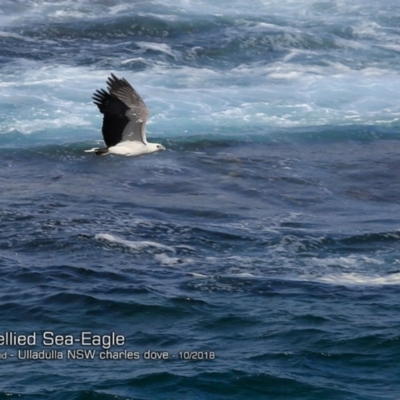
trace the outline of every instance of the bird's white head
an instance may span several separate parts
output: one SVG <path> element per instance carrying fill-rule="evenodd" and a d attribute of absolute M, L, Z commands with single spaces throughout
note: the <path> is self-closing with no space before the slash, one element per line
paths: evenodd
<path fill-rule="evenodd" d="M 165 150 L 167 149 L 162 145 L 157 143 L 156 143 L 147 143 L 148 149 L 149 151 L 147 152 L 152 153 L 160 151 Z"/>

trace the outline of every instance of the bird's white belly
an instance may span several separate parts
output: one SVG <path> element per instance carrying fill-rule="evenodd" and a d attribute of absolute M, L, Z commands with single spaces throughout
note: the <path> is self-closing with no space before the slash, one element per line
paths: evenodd
<path fill-rule="evenodd" d="M 130 142 L 126 141 L 128 142 L 123 142 L 119 143 L 115 146 L 109 147 L 109 153 L 114 154 L 130 156 L 136 156 L 148 153 L 148 146 L 142 143 L 133 141 L 134 142 Z"/>

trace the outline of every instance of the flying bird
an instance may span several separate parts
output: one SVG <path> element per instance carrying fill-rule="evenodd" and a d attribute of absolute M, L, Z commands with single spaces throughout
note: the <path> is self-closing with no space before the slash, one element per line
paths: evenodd
<path fill-rule="evenodd" d="M 113 74 L 107 80 L 108 92 L 103 89 L 95 91 L 93 95 L 93 101 L 104 116 L 102 130 L 104 141 L 107 147 L 103 148 L 92 148 L 84 152 L 94 152 L 99 155 L 115 154 L 129 156 L 137 156 L 157 152 L 166 148 L 162 145 L 157 143 L 148 143 L 146 137 L 146 124 L 149 114 L 148 108 L 142 99 L 132 86 L 124 78 L 120 79 Z"/>

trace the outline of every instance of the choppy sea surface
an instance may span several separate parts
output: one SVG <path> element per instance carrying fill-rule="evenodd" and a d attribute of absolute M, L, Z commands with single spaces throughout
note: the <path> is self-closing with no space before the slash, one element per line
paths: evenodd
<path fill-rule="evenodd" d="M 110 400 L 115 399 L 400 399 L 400 223 L 400 121 L 400 9 L 394 0 L 278 0 L 165 1 L 79 0 L 2 0 L 0 15 L 0 399 Z M 90 98 L 95 89 L 102 88 L 111 72 L 130 81 L 150 108 L 148 139 L 162 143 L 168 151 L 136 158 L 87 154 L 84 150 L 101 144 L 102 117 Z"/>

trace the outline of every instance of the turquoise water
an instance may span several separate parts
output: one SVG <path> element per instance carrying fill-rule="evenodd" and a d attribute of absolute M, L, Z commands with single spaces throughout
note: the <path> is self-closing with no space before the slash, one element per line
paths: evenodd
<path fill-rule="evenodd" d="M 5 0 L 0 11 L 0 181 L 2 188 L 0 215 L 0 374 L 0 399 L 312 399 L 398 399 L 399 388 L 399 288 L 400 282 L 399 179 L 399 12 L 393 2 L 291 1 L 231 1 L 123 2 L 118 0 L 38 2 Z M 149 140 L 162 143 L 168 151 L 136 158 L 112 156 L 98 157 L 83 151 L 101 144 L 101 116 L 90 98 L 94 90 L 104 87 L 110 72 L 130 80 L 150 108 Z M 123 342 L 106 345 L 112 332 Z"/>

